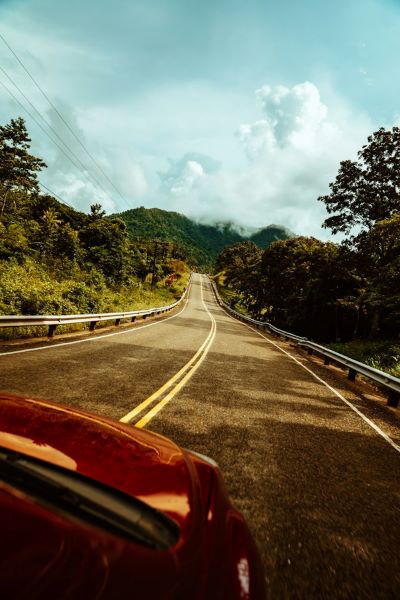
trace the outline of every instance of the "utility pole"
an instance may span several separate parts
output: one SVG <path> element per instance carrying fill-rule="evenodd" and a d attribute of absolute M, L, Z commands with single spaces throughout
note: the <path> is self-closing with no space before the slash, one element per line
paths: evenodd
<path fill-rule="evenodd" d="M 158 238 L 157 235 L 154 241 L 155 244 L 154 249 L 153 259 L 152 272 L 152 276 L 151 287 L 153 287 L 155 281 L 156 269 L 156 260 L 157 252 Z"/>

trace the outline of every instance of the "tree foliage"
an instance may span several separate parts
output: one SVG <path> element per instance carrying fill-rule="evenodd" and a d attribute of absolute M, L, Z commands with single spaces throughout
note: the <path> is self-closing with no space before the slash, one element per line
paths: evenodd
<path fill-rule="evenodd" d="M 20 191 L 31 192 L 38 192 L 38 184 L 37 173 L 46 166 L 43 160 L 30 154 L 29 151 L 31 140 L 28 135 L 24 120 L 21 117 L 16 119 L 11 119 L 10 123 L 0 127 L 0 185 L 2 193 L 2 200 L 1 215 L 6 209 L 8 196 L 11 191 L 16 192 Z M 14 204 L 19 195 L 14 193 L 13 198 Z"/>
<path fill-rule="evenodd" d="M 334 233 L 340 232 L 349 233 L 354 226 L 358 225 L 364 230 L 369 230 L 376 222 L 389 218 L 400 211 L 400 127 L 394 127 L 390 130 L 380 129 L 368 137 L 368 144 L 364 145 L 358 153 L 358 161 L 345 160 L 341 162 L 338 174 L 334 182 L 330 184 L 331 193 L 318 199 L 324 202 L 327 210 L 332 216 L 326 219 L 323 225 Z"/>
<path fill-rule="evenodd" d="M 261 260 L 262 252 L 260 248 L 254 243 L 250 241 L 239 242 L 231 246 L 226 246 L 218 256 L 216 264 L 217 270 L 224 270 L 228 283 L 235 285 L 242 285 L 243 273 L 251 272 L 257 269 Z"/>
<path fill-rule="evenodd" d="M 265 251 L 262 260 L 259 297 L 264 306 L 270 306 L 270 317 L 278 326 L 288 328 L 301 334 L 322 339 L 346 337 L 349 324 L 354 329 L 358 320 L 358 308 L 357 299 L 359 287 L 362 283 L 348 257 L 344 256 L 345 251 L 333 243 L 323 242 L 314 238 L 301 237 L 296 239 L 276 243 Z"/>
<path fill-rule="evenodd" d="M 217 270 L 224 271 L 226 283 L 235 289 L 239 295 L 238 299 L 250 310 L 254 310 L 257 304 L 254 292 L 262 255 L 262 251 L 253 241 L 244 241 L 224 248 L 217 258 L 216 265 Z"/>

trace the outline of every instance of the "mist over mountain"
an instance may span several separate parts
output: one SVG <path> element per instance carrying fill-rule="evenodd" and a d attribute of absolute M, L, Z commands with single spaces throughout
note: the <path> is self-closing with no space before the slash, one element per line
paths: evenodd
<path fill-rule="evenodd" d="M 182 247 L 194 266 L 209 267 L 214 261 L 219 252 L 226 246 L 245 240 L 252 240 L 263 249 L 275 241 L 297 236 L 285 227 L 278 225 L 270 225 L 256 230 L 252 233 L 235 223 L 230 222 L 224 223 L 206 224 L 198 223 L 179 213 L 155 208 L 148 209 L 140 207 L 117 214 L 125 221 L 131 238 L 158 239 L 175 243 Z"/>

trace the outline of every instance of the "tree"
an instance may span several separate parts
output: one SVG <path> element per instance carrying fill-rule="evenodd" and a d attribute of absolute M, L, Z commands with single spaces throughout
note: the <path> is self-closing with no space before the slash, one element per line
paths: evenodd
<path fill-rule="evenodd" d="M 227 283 L 234 286 L 238 284 L 243 280 L 245 272 L 252 271 L 256 269 L 261 259 L 262 251 L 254 242 L 248 241 L 239 242 L 230 246 L 226 246 L 217 257 L 216 265 L 217 269 L 224 271 Z"/>
<path fill-rule="evenodd" d="M 89 215 L 89 219 L 92 221 L 95 221 L 104 217 L 106 213 L 105 212 L 102 208 L 101 204 L 99 203 L 95 203 L 90 206 L 91 211 Z"/>
<path fill-rule="evenodd" d="M 342 161 L 335 181 L 329 185 L 332 193 L 318 198 L 325 203 L 328 213 L 332 215 L 324 221 L 323 226 L 331 229 L 333 233 L 341 232 L 349 233 L 354 226 L 361 226 L 362 230 L 370 230 L 376 222 L 391 218 L 395 213 L 400 212 L 400 127 L 394 127 L 390 130 L 380 129 L 368 137 L 368 144 L 363 146 L 358 153 L 358 161 L 354 162 L 349 160 Z"/>
<path fill-rule="evenodd" d="M 368 333 L 370 338 L 374 338 L 383 334 L 387 337 L 396 337 L 400 331 L 400 213 L 396 213 L 391 218 L 379 221 L 373 226 L 369 232 L 364 232 L 357 237 L 357 251 L 359 270 L 364 272 L 367 282 L 363 296 L 362 303 L 368 316 L 369 328 Z"/>
<path fill-rule="evenodd" d="M 24 227 L 19 223 L 9 223 L 8 225 L 4 224 L 0 221 L 0 260 L 5 259 L 14 258 L 21 259 L 27 252 L 28 254 L 29 246 L 28 241 Z"/>
<path fill-rule="evenodd" d="M 226 246 L 218 256 L 216 264 L 217 270 L 224 271 L 226 283 L 237 291 L 240 295 L 240 301 L 249 309 L 256 309 L 256 293 L 258 286 L 259 270 L 262 253 L 262 251 L 254 242 L 248 241 L 239 242 L 230 246 Z"/>
<path fill-rule="evenodd" d="M 33 192 L 39 192 L 37 173 L 46 166 L 45 162 L 29 153 L 30 144 L 31 140 L 28 135 L 24 120 L 21 117 L 11 120 L 9 124 L 0 127 L 0 184 L 3 193 L 1 214 L 3 214 L 7 203 L 7 199 L 10 192 L 24 191 Z"/>
<path fill-rule="evenodd" d="M 92 205 L 92 212 L 87 226 L 81 229 L 79 233 L 80 239 L 84 247 L 87 260 L 102 271 L 112 284 L 117 284 L 122 283 L 129 274 L 131 253 L 126 224 L 119 218 L 115 218 L 111 219 L 103 217 L 100 205 Z"/>
<path fill-rule="evenodd" d="M 61 222 L 54 208 L 48 208 L 43 214 L 40 221 L 40 240 L 39 244 L 41 252 L 45 258 L 54 256 L 56 252 L 57 240 L 59 233 Z"/>
<path fill-rule="evenodd" d="M 326 243 L 311 237 L 299 237 L 274 243 L 264 251 L 260 272 L 258 302 L 268 311 L 273 322 L 284 329 L 319 339 L 351 338 L 358 322 L 358 306 L 357 302 L 361 281 L 354 273 L 348 256 L 346 260 L 343 254 L 347 251 L 330 242 Z"/>

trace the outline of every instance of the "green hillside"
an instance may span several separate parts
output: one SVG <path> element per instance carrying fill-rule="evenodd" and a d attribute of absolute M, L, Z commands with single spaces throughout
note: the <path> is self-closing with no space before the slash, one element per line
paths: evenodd
<path fill-rule="evenodd" d="M 287 239 L 295 235 L 284 227 L 276 225 L 271 225 L 258 231 L 247 238 L 236 231 L 231 224 L 204 225 L 196 222 L 181 214 L 156 208 L 148 209 L 141 207 L 126 211 L 116 215 L 125 221 L 130 235 L 133 239 L 137 238 L 152 239 L 156 236 L 160 239 L 174 242 L 183 248 L 188 258 L 194 265 L 206 268 L 210 267 L 218 254 L 224 247 L 249 238 L 263 249 L 278 239 Z"/>

